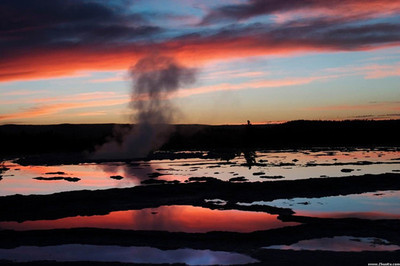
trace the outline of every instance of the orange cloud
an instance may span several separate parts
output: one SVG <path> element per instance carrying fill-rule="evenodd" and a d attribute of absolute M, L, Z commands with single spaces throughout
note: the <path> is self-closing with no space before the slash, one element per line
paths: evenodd
<path fill-rule="evenodd" d="M 102 111 L 98 111 L 94 112 L 88 112 L 76 114 L 79 116 L 101 116 L 106 115 L 106 112 Z"/>
<path fill-rule="evenodd" d="M 201 79 L 221 79 L 219 78 L 223 77 L 226 79 L 235 78 L 251 78 L 263 76 L 267 76 L 268 74 L 267 72 L 257 71 L 244 71 L 244 72 L 240 70 L 227 70 L 223 71 L 212 71 L 211 73 L 207 73 L 207 75 Z"/>
<path fill-rule="evenodd" d="M 192 95 L 208 93 L 219 91 L 223 91 L 227 90 L 232 91 L 247 89 L 255 89 L 276 87 L 280 87 L 300 85 L 307 84 L 317 80 L 327 79 L 337 77 L 335 76 L 315 76 L 317 77 L 294 78 L 289 78 L 274 80 L 267 80 L 246 82 L 237 84 L 224 83 L 222 84 L 207 86 L 182 90 L 178 91 L 174 97 L 187 97 Z"/>
<path fill-rule="evenodd" d="M 22 119 L 35 117 L 40 116 L 53 114 L 61 112 L 65 110 L 82 108 L 111 106 L 116 105 L 125 104 L 129 102 L 129 98 L 127 99 L 119 99 L 98 101 L 82 102 L 72 103 L 74 102 L 65 103 L 61 103 L 38 106 L 26 109 L 22 111 L 17 112 L 8 114 L 0 115 L 0 121 L 5 121 L 13 119 Z"/>
<path fill-rule="evenodd" d="M 5 96 L 25 96 L 29 95 L 40 94 L 46 93 L 49 91 L 43 90 L 37 90 L 33 91 L 29 90 L 14 90 L 16 91 L 12 91 L 0 93 L 0 95 Z"/>
<path fill-rule="evenodd" d="M 265 55 L 287 55 L 299 53 L 344 50 L 335 44 L 314 42 L 310 40 L 278 40 L 257 36 L 243 36 L 241 37 L 219 37 L 204 39 L 175 40 L 153 45 L 140 45 L 134 44 L 110 48 L 106 50 L 86 49 L 64 49 L 44 51 L 36 51 L 22 56 L 0 60 L 0 82 L 22 80 L 30 80 L 81 75 L 81 71 L 103 71 L 126 70 L 140 58 L 150 53 L 161 51 L 164 55 L 174 57 L 183 64 L 191 66 L 198 66 L 214 60 L 229 59 Z M 368 44 L 347 48 L 353 50 L 367 50 L 399 45 L 395 42 L 390 43 L 382 43 L 378 45 Z"/>
<path fill-rule="evenodd" d="M 394 101 L 392 102 L 374 102 L 366 104 L 344 105 L 321 106 L 304 108 L 306 109 L 303 110 L 314 111 L 338 111 L 357 110 L 377 110 L 381 109 L 390 110 L 397 110 L 399 109 L 398 104 L 399 106 L 399 102 Z"/>
<path fill-rule="evenodd" d="M 109 82 L 124 81 L 127 79 L 123 77 L 110 77 L 112 78 L 97 79 L 91 80 L 88 82 L 93 83 L 102 83 Z"/>
<path fill-rule="evenodd" d="M 399 64 L 393 65 L 387 65 L 371 64 L 373 65 L 357 66 L 348 66 L 344 67 L 334 68 L 327 69 L 327 71 L 335 73 L 339 73 L 342 75 L 359 75 L 364 76 L 365 79 L 377 79 L 396 76 L 400 76 L 400 66 Z"/>
<path fill-rule="evenodd" d="M 107 91 L 103 92 L 97 92 L 81 93 L 73 95 L 68 95 L 60 97 L 54 97 L 40 98 L 32 100 L 31 101 L 36 103 L 55 102 L 67 102 L 86 101 L 90 101 L 104 99 L 109 99 L 122 98 L 127 99 L 131 96 L 124 94 L 118 94 L 115 92 L 110 91 Z"/>
<path fill-rule="evenodd" d="M 72 76 L 76 75 L 81 76 L 80 71 L 91 70 L 116 70 L 127 69 L 132 62 L 140 56 L 133 52 L 125 50 L 101 51 L 92 51 L 85 49 L 63 49 L 65 50 L 45 51 L 36 51 L 27 55 L 21 56 L 14 58 L 8 62 L 0 62 L 0 81 L 30 80 Z"/>
<path fill-rule="evenodd" d="M 120 95 L 113 92 L 93 92 L 59 97 L 53 97 L 34 99 L 32 102 L 41 104 L 50 103 L 46 105 L 42 105 L 30 108 L 17 112 L 8 114 L 0 115 L 0 121 L 5 121 L 13 119 L 23 119 L 52 114 L 61 112 L 65 110 L 83 108 L 110 106 L 123 104 L 127 104 L 132 100 L 137 101 L 142 100 L 147 100 L 149 96 L 143 95 L 135 99 L 131 99 L 129 95 Z M 209 93 L 228 90 L 233 91 L 248 89 L 257 89 L 275 87 L 293 86 L 298 85 L 307 84 L 316 80 L 321 80 L 335 77 L 333 76 L 316 76 L 318 77 L 294 78 L 288 78 L 276 80 L 266 80 L 246 82 L 233 84 L 227 83 L 186 89 L 178 91 L 176 94 L 165 96 L 164 99 L 182 98 L 200 94 Z M 80 114 L 80 116 L 89 115 L 101 115 L 104 113 L 98 112 L 88 112 L 86 113 Z"/>
<path fill-rule="evenodd" d="M 79 2 L 52 1 L 45 9 L 28 1 L 24 5 L 26 9 L 22 10 L 19 1 L 9 1 L 3 6 L 8 12 L 3 13 L 2 44 L 2 55 L 0 59 L 0 82 L 22 80 L 28 80 L 75 76 L 81 75 L 80 71 L 126 70 L 140 58 L 146 55 L 158 53 L 173 57 L 187 65 L 196 66 L 215 60 L 263 55 L 286 55 L 296 53 L 328 51 L 360 51 L 399 45 L 400 39 L 398 34 L 400 27 L 394 16 L 400 14 L 400 2 L 391 0 L 345 0 L 341 1 L 321 0 L 297 0 L 275 1 L 253 0 L 224 3 L 208 6 L 204 16 L 198 26 L 178 23 L 174 28 L 168 28 L 170 24 L 160 22 L 168 16 L 159 16 L 160 21 L 148 24 L 145 14 L 112 5 L 106 1 L 97 1 L 91 4 L 96 7 L 87 12 L 87 4 Z M 277 16 L 276 23 L 268 19 L 261 18 L 259 23 L 241 23 L 245 20 L 264 15 Z M 232 21 L 234 26 L 219 25 L 221 21 Z M 77 16 L 72 16 L 59 10 L 73 10 Z M 198 20 L 197 16 L 184 16 L 180 18 Z M 116 80 L 111 78 L 91 82 L 107 82 Z M 371 20 L 377 18 L 390 18 L 383 22 Z"/>
<path fill-rule="evenodd" d="M 389 66 L 375 65 L 368 69 L 365 78 L 368 79 L 376 79 L 394 76 L 400 76 L 400 65 L 396 66 Z"/>

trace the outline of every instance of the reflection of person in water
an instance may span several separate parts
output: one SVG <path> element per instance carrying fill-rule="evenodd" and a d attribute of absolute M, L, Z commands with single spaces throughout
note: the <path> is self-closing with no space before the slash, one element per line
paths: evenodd
<path fill-rule="evenodd" d="M 243 154 L 247 164 L 250 170 L 255 163 L 256 165 L 256 158 L 255 160 L 256 155 L 251 143 L 253 135 L 252 132 L 253 131 L 252 126 L 250 120 L 247 120 L 247 124 L 245 132 L 244 141 Z"/>
<path fill-rule="evenodd" d="M 252 165 L 256 164 L 256 158 L 255 160 L 256 154 L 255 156 L 255 151 L 251 150 L 244 150 L 243 152 L 245 160 L 246 160 L 246 164 L 248 165 L 249 169 L 251 169 Z"/>

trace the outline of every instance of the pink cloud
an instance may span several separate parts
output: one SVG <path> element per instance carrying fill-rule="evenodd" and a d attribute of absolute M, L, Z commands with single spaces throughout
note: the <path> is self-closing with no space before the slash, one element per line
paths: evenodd
<path fill-rule="evenodd" d="M 356 66 L 347 66 L 343 67 L 326 69 L 326 71 L 333 73 L 337 73 L 343 76 L 352 76 L 357 75 L 364 76 L 365 79 L 377 79 L 396 76 L 400 76 L 400 64 L 391 65 L 387 65 L 371 64 L 372 65 Z"/>
<path fill-rule="evenodd" d="M 5 96 L 24 96 L 38 94 L 48 93 L 48 91 L 44 90 L 16 90 L 14 91 L 4 92 L 0 94 L 0 95 Z"/>
<path fill-rule="evenodd" d="M 279 79 L 275 80 L 270 80 L 252 81 L 248 82 L 231 84 L 232 83 L 225 83 L 214 85 L 200 87 L 182 90 L 181 90 L 174 96 L 179 98 L 183 97 L 187 97 L 192 95 L 208 93 L 219 91 L 233 91 L 249 89 L 256 89 L 276 87 L 281 87 L 308 84 L 314 81 L 328 79 L 336 77 L 337 76 L 316 76 L 314 77 L 292 78 Z"/>
<path fill-rule="evenodd" d="M 13 119 L 22 119 L 54 114 L 59 113 L 66 110 L 83 108 L 98 107 L 111 106 L 125 104 L 129 102 L 129 98 L 127 99 L 119 99 L 98 101 L 82 102 L 75 102 L 62 103 L 43 105 L 33 107 L 24 109 L 24 110 L 12 113 L 0 115 L 0 121 L 5 121 Z"/>
<path fill-rule="evenodd" d="M 310 107 L 304 108 L 304 110 L 313 111 L 341 111 L 362 110 L 398 110 L 400 109 L 399 105 L 400 103 L 396 101 L 391 101 L 393 102 L 375 102 L 364 104 L 353 104 L 355 105 L 348 104 L 338 105 L 322 106 Z"/>
<path fill-rule="evenodd" d="M 96 100 L 103 99 L 111 99 L 120 98 L 129 99 L 130 96 L 125 94 L 118 94 L 115 92 L 110 91 L 107 91 L 103 92 L 97 92 L 81 93 L 72 95 L 68 95 L 55 97 L 39 98 L 32 100 L 32 102 L 38 103 L 55 102 L 86 101 Z"/>

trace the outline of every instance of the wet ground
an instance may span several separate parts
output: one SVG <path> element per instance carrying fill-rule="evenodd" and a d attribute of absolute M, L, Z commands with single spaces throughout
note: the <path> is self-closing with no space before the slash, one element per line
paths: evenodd
<path fill-rule="evenodd" d="M 241 154 L 229 160 L 207 158 L 207 152 L 186 152 L 189 154 L 201 155 L 203 158 L 170 159 L 145 161 L 85 163 L 60 165 L 22 165 L 12 161 L 5 161 L 3 166 L 9 168 L 0 175 L 2 175 L 0 196 L 19 194 L 25 195 L 34 194 L 49 194 L 58 192 L 88 189 L 93 190 L 115 188 L 123 188 L 141 185 L 150 180 L 184 182 L 189 182 L 190 178 L 209 177 L 224 181 L 241 182 L 256 182 L 280 180 L 293 180 L 315 178 L 338 177 L 371 174 L 379 174 L 395 172 L 400 172 L 400 151 L 393 149 L 356 149 L 343 151 L 333 150 L 318 150 L 262 151 L 255 153 L 255 164 L 248 165 L 245 157 Z"/>
<path fill-rule="evenodd" d="M 0 187 L 0 239 L 0 263 L 19 263 L 37 261 L 77 262 L 81 261 L 135 263 L 181 263 L 191 265 L 213 265 L 252 264 L 289 265 L 301 261 L 318 266 L 322 260 L 327 265 L 366 265 L 371 262 L 399 262 L 400 252 L 400 151 L 394 148 L 382 149 L 261 151 L 256 153 L 252 164 L 242 155 L 226 160 L 211 158 L 206 153 L 198 158 L 188 158 L 125 162 L 107 162 L 55 165 L 28 165 L 9 160 L 2 164 Z M 315 264 L 308 263 L 312 258 Z"/>

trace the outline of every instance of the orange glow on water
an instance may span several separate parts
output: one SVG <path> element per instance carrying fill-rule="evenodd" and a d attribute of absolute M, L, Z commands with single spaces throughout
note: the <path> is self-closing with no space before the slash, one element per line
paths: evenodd
<path fill-rule="evenodd" d="M 285 223 L 277 219 L 277 215 L 273 215 L 259 212 L 252 212 L 233 210 L 213 210 L 201 207 L 185 206 L 163 206 L 158 208 L 150 209 L 122 211 L 112 212 L 106 215 L 84 216 L 71 217 L 54 220 L 26 221 L 21 223 L 13 222 L 0 222 L 0 229 L 27 230 L 88 227 L 133 230 L 161 230 L 173 232 L 198 232 L 221 231 L 250 232 L 260 230 L 265 230 L 294 225 L 298 223 Z"/>

